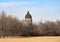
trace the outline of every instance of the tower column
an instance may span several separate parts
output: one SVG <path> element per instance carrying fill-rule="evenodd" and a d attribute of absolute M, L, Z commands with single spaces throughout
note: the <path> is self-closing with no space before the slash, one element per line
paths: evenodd
<path fill-rule="evenodd" d="M 29 12 L 29 10 L 25 16 L 25 19 L 26 25 L 32 25 L 32 17 Z"/>

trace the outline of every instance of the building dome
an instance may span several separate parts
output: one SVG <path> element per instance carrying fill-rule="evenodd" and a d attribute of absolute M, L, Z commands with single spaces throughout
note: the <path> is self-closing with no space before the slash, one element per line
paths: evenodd
<path fill-rule="evenodd" d="M 29 10 L 25 16 L 25 18 L 30 19 L 28 18 L 32 18 L 32 17 L 29 12 Z"/>

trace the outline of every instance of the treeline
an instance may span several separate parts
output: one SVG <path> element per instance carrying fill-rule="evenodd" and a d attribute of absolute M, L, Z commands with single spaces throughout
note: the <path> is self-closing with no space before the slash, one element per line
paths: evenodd
<path fill-rule="evenodd" d="M 8 17 L 4 11 L 0 14 L 0 37 L 4 37 L 13 36 L 60 36 L 60 21 L 53 22 L 47 21 L 43 23 L 44 22 L 39 22 L 39 24 L 34 24 L 33 22 L 33 24 L 28 26 L 24 26 L 22 22 L 18 19 L 16 17 L 12 17 L 10 14 Z"/>

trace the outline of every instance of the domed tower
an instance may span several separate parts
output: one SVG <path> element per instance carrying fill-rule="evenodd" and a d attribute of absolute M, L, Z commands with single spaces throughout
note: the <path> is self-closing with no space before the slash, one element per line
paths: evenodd
<path fill-rule="evenodd" d="M 29 10 L 25 16 L 25 19 L 26 25 L 32 25 L 32 17 L 29 12 Z"/>

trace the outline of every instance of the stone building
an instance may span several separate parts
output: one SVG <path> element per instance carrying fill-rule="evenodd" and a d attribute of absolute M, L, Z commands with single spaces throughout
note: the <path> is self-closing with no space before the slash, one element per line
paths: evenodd
<path fill-rule="evenodd" d="M 32 25 L 32 17 L 29 12 L 29 10 L 25 16 L 24 22 L 23 23 L 25 26 Z"/>

